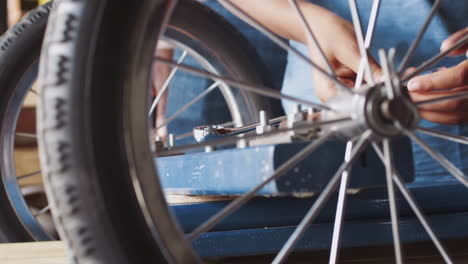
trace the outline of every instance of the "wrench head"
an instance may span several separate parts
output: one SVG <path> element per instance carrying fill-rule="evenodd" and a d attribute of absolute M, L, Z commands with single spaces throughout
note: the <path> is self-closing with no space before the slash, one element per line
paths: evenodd
<path fill-rule="evenodd" d="M 201 126 L 198 126 L 193 129 L 193 134 L 196 141 L 200 143 L 206 141 L 211 138 L 217 138 L 220 136 L 228 135 L 231 131 L 223 126 L 221 125 L 205 125 Z"/>

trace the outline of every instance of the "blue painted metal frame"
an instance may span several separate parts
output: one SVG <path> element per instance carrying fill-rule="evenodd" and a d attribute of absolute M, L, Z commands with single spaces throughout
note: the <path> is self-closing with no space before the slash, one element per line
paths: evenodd
<path fill-rule="evenodd" d="M 257 198 L 216 226 L 213 231 L 202 236 L 192 244 L 203 257 L 219 257 L 267 254 L 276 252 L 286 240 L 316 198 L 303 199 L 270 197 L 272 198 Z M 443 239 L 468 238 L 468 230 L 465 225 L 468 221 L 468 191 L 465 187 L 454 180 L 448 180 L 443 184 L 436 182 L 431 185 L 426 183 L 409 187 L 429 220 L 438 236 Z M 359 247 L 385 245 L 390 245 L 392 241 L 387 192 L 382 188 L 365 190 L 357 194 L 348 196 L 348 204 L 346 212 L 346 223 L 344 227 L 343 247 Z M 336 198 L 330 201 L 301 241 L 297 248 L 299 250 L 314 250 L 330 248 L 334 214 L 336 206 Z M 171 206 L 185 232 L 187 233 L 223 207 L 228 202 L 212 202 L 197 204 Z M 400 215 L 402 219 L 400 223 L 402 238 L 403 242 L 415 242 L 428 241 L 429 238 L 405 201 L 400 195 L 398 199 Z"/>
<path fill-rule="evenodd" d="M 275 253 L 284 243 L 315 200 L 315 196 L 307 198 L 294 198 L 290 195 L 299 192 L 319 192 L 342 162 L 343 142 L 328 142 L 278 181 L 271 184 L 262 190 L 261 195 L 222 221 L 209 233 L 203 235 L 193 243 L 196 250 L 204 257 L 219 257 Z M 169 187 L 168 192 L 187 194 L 214 194 L 218 195 L 241 194 L 256 185 L 289 157 L 304 147 L 305 143 L 298 144 L 285 144 L 226 150 L 209 153 L 197 153 L 178 156 L 159 158 L 157 164 L 163 186 Z M 343 247 L 359 247 L 383 245 L 390 245 L 392 240 L 387 193 L 385 187 L 385 175 L 383 167 L 374 152 L 369 150 L 353 168 L 350 186 L 361 190 L 356 194 L 348 195 L 343 242 Z M 406 139 L 394 144 L 395 154 L 395 161 L 407 184 L 422 209 L 427 215 L 436 232 L 442 239 L 468 237 L 466 226 L 468 219 L 468 190 L 452 177 L 419 177 L 413 182 L 413 161 L 411 155 L 411 145 Z M 307 232 L 298 246 L 298 250 L 311 250 L 330 248 L 333 223 L 336 206 L 335 196 L 324 208 L 312 227 Z M 181 205 L 170 206 L 184 231 L 188 233 L 226 205 L 228 201 Z M 402 218 L 400 225 L 403 242 L 426 242 L 429 238 L 402 196 L 398 192 L 397 197 L 399 211 Z"/>
<path fill-rule="evenodd" d="M 246 229 L 207 233 L 194 242 L 193 246 L 201 256 L 211 258 L 234 256 L 242 256 L 268 254 L 277 252 L 285 242 L 294 230 L 294 227 L 289 226 L 285 227 L 256 229 Z M 392 239 L 391 224 L 387 219 L 371 219 L 366 221 L 356 221 L 346 222 L 343 228 L 342 247 L 346 248 L 390 245 L 393 241 Z M 468 237 L 468 230 L 465 225 L 468 221 L 468 213 L 455 213 L 449 214 L 430 215 L 428 218 L 437 234 L 440 239 L 449 239 L 464 238 Z M 333 223 L 313 224 L 303 237 L 300 243 L 296 246 L 296 250 L 300 251 L 329 249 L 331 244 L 331 236 L 333 228 Z M 415 217 L 403 219 L 400 223 L 401 238 L 403 242 L 422 242 L 430 239 Z"/>
<path fill-rule="evenodd" d="M 285 198 L 271 197 L 269 198 L 257 198 L 245 206 L 216 226 L 212 231 L 223 231 L 237 229 L 249 229 L 297 225 L 307 210 L 315 200 L 315 198 Z M 417 187 L 410 189 L 424 211 L 431 214 L 438 214 L 464 212 L 468 212 L 468 190 L 463 185 L 448 181 L 446 185 L 438 186 Z M 365 190 L 357 194 L 348 196 L 346 219 L 351 220 L 380 219 L 389 217 L 388 200 L 386 189 L 381 188 L 372 190 Z M 228 201 L 183 205 L 174 205 L 172 208 L 185 232 L 189 232 L 208 218 L 224 207 Z M 335 211 L 336 199 L 331 199 L 327 206 L 323 209 L 316 222 L 332 222 Z M 400 216 L 409 217 L 413 215 L 411 210 L 402 197 L 398 195 L 397 200 L 399 204 Z"/>
<path fill-rule="evenodd" d="M 221 150 L 209 153 L 197 153 L 168 157 L 163 157 L 156 159 L 156 163 L 162 184 L 168 193 L 177 194 L 200 195 L 239 195 L 253 188 L 263 180 L 273 174 L 275 170 L 309 143 L 302 143 L 257 146 L 241 149 L 233 149 Z M 263 195 L 288 195 L 296 193 L 307 193 L 320 191 L 328 182 L 343 162 L 345 149 L 344 141 L 333 140 L 321 145 L 317 150 L 280 178 L 264 187 L 258 194 Z M 365 151 L 354 165 L 350 179 L 350 188 L 365 188 L 385 186 L 384 167 L 374 150 L 370 147 Z M 414 172 L 410 141 L 404 137 L 393 143 L 395 162 L 406 182 L 414 180 Z"/>

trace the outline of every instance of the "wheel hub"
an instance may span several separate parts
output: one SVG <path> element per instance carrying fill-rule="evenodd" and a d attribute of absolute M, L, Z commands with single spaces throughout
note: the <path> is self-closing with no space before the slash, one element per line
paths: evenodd
<path fill-rule="evenodd" d="M 322 116 L 326 120 L 331 120 L 348 115 L 351 115 L 354 122 L 340 124 L 332 127 L 337 133 L 339 137 L 347 140 L 360 135 L 368 129 L 371 129 L 375 135 L 386 138 L 393 137 L 401 135 L 404 130 L 412 130 L 417 124 L 419 120 L 418 111 L 406 93 L 400 93 L 392 99 L 388 98 L 384 84 L 377 84 L 376 86 L 363 88 L 358 92 L 354 94 L 341 94 L 330 100 L 329 104 L 334 111 L 325 111 Z"/>
<path fill-rule="evenodd" d="M 367 94 L 365 109 L 366 120 L 368 127 L 374 131 L 378 135 L 385 137 L 392 137 L 400 135 L 405 130 L 412 130 L 417 124 L 419 120 L 419 115 L 417 109 L 411 101 L 406 93 L 403 93 L 391 99 L 386 95 L 385 87 L 382 85 L 371 89 Z"/>

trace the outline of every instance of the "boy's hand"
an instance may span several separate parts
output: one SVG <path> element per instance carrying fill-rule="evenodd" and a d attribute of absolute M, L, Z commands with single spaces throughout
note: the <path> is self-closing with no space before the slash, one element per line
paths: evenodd
<path fill-rule="evenodd" d="M 354 83 L 361 59 L 352 24 L 330 11 L 324 8 L 304 0 L 298 0 L 297 2 L 321 47 L 340 80 L 350 87 L 354 86 Z M 327 69 L 326 64 L 316 49 L 314 43 L 308 43 L 308 39 L 303 26 L 300 22 L 299 18 L 290 5 L 287 0 L 229 0 L 245 12 L 256 19 L 260 24 L 264 25 L 273 32 L 285 38 L 307 44 L 310 52 L 312 61 L 325 70 Z M 336 85 L 326 77 L 316 71 L 313 71 L 315 93 L 322 101 L 326 101 L 332 97 L 336 92 Z M 370 65 L 376 81 L 380 79 L 380 68 L 375 60 L 371 59 Z"/>
<path fill-rule="evenodd" d="M 466 59 L 457 65 L 449 68 L 442 68 L 433 73 L 415 77 L 410 80 L 408 84 L 408 89 L 412 98 L 415 102 L 423 101 L 440 97 L 455 95 L 458 93 L 468 91 L 468 60 Z M 468 122 L 468 99 L 460 99 L 441 102 L 420 107 L 420 111 L 421 117 L 430 121 L 443 124 L 460 124 Z M 455 33 L 443 42 L 441 46 L 441 51 L 446 50 L 455 44 L 459 39 L 468 34 L 468 27 Z M 450 55 L 454 56 L 461 55 L 468 55 L 468 45 L 452 52 Z"/>
<path fill-rule="evenodd" d="M 332 67 L 340 80 L 353 89 L 360 62 L 361 56 L 354 32 L 353 26 L 350 22 L 327 10 L 324 8 L 320 14 L 320 25 L 310 23 L 312 29 Z M 329 78 L 316 71 L 313 71 L 314 86 L 316 94 L 322 102 L 330 99 L 336 92 L 337 87 Z M 327 69 L 326 65 L 313 43 L 308 43 L 312 61 L 319 65 L 324 69 Z M 369 56 L 371 70 L 373 73 L 375 83 L 381 78 L 382 73 L 380 67 L 373 58 Z"/>

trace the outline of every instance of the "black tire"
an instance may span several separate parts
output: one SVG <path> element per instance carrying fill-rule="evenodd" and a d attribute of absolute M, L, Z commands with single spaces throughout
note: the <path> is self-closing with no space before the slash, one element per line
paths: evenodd
<path fill-rule="evenodd" d="M 1 85 L 0 92 L 0 139 L 2 142 L 2 148 L 0 148 L 0 156 L 3 162 L 8 159 L 12 146 L 12 141 L 8 139 L 14 134 L 14 124 L 12 118 L 17 112 L 28 90 L 17 89 L 20 80 L 33 64 L 38 62 L 43 37 L 49 13 L 51 9 L 51 4 L 46 4 L 30 12 L 18 23 L 6 32 L 0 39 L 0 81 Z M 2 174 L 0 188 L 0 242 L 17 242 L 32 241 L 40 239 L 47 239 L 47 237 L 33 234 L 18 216 L 15 210 L 12 199 L 7 192 L 7 184 L 5 178 L 6 174 L 11 173 L 3 163 L 0 170 Z"/>
<path fill-rule="evenodd" d="M 135 121 L 146 115 L 147 105 L 141 103 L 148 91 L 131 87 L 146 87 L 155 44 L 167 5 L 164 0 L 128 1 L 72 1 L 64 0 L 57 3 L 51 16 L 41 59 L 41 98 L 42 106 L 39 112 L 39 132 L 42 165 L 46 168 L 45 174 L 46 188 L 60 233 L 75 256 L 76 263 L 195 263 L 198 258 L 186 241 L 169 211 L 157 178 L 148 143 L 148 123 Z M 259 83 L 255 52 L 226 21 L 196 2 L 181 0 L 175 9 L 175 17 L 190 28 L 202 30 L 194 34 L 205 34 L 206 39 L 218 44 L 219 56 L 233 66 L 234 77 L 247 81 Z M 156 200 L 143 209 L 136 196 L 135 188 L 145 192 L 149 190 Z M 135 173 L 156 182 L 150 186 L 137 186 L 132 184 L 132 179 L 135 175 L 130 168 L 136 168 Z M 267 105 L 262 102 L 254 100 L 244 106 L 257 108 L 253 113 Z M 158 219 L 158 225 L 148 225 L 150 219 Z M 140 149 L 134 152 L 133 144 L 139 145 Z M 257 119 L 252 113 L 250 119 Z"/>

